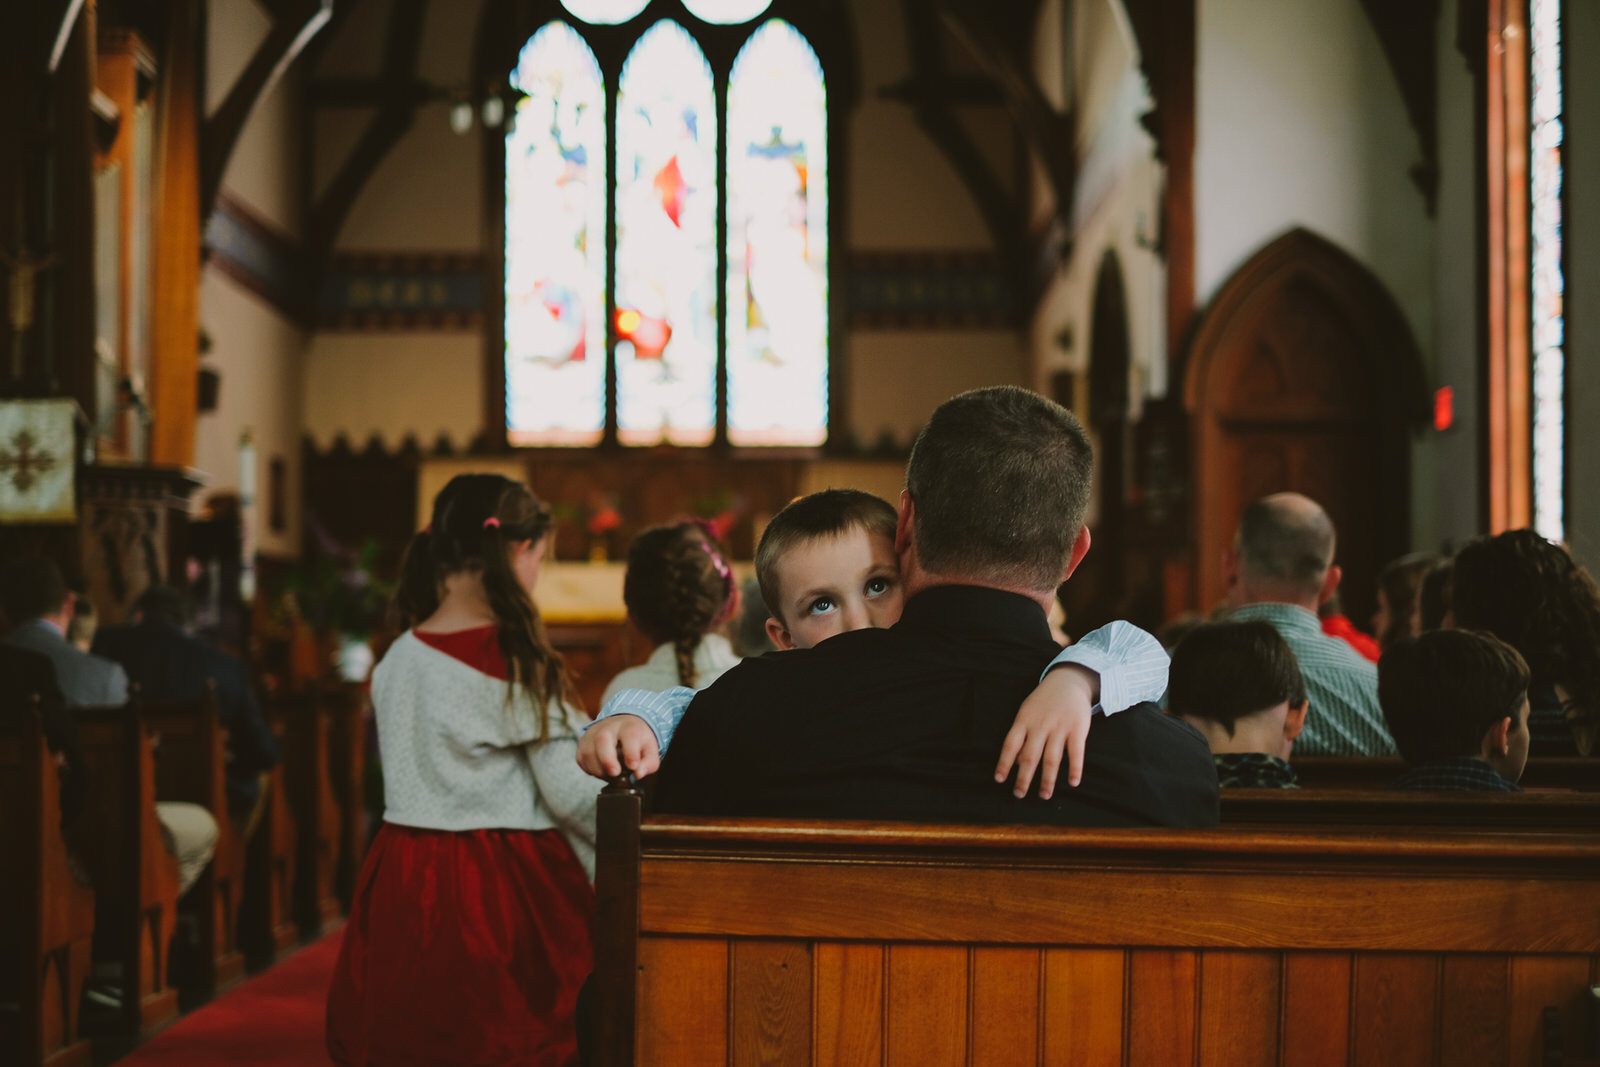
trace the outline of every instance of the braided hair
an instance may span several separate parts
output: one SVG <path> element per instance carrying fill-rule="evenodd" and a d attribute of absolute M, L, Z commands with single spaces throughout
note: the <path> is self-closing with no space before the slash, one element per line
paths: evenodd
<path fill-rule="evenodd" d="M 1528 528 L 1473 539 L 1461 548 L 1454 561 L 1453 609 L 1456 626 L 1489 631 L 1517 649 L 1530 665 L 1534 690 L 1561 684 L 1579 709 L 1574 727 L 1591 738 L 1600 722 L 1600 588 L 1593 577 L 1560 545 L 1548 541 Z"/>
<path fill-rule="evenodd" d="M 629 548 L 623 598 L 630 617 L 651 642 L 673 644 L 680 684 L 693 688 L 697 677 L 693 659 L 705 633 L 726 615 L 734 598 L 734 579 L 722 548 L 708 529 L 697 523 L 686 522 L 649 529 L 637 536 Z"/>
<path fill-rule="evenodd" d="M 435 498 L 430 526 L 414 536 L 406 551 L 395 603 L 404 625 L 411 628 L 438 610 L 445 578 L 468 571 L 481 574 L 485 595 L 497 622 L 498 642 L 508 670 L 508 703 L 519 686 L 528 692 L 540 718 L 541 737 L 549 734 L 548 702 L 554 697 L 578 706 L 578 698 L 560 654 L 551 646 L 536 605 L 514 569 L 512 547 L 517 542 L 542 540 L 551 529 L 550 510 L 523 485 L 496 474 L 467 474 L 455 476 Z"/>

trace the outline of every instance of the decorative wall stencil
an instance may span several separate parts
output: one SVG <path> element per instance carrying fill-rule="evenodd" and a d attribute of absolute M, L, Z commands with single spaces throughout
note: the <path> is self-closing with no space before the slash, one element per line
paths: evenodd
<path fill-rule="evenodd" d="M 223 194 L 209 220 L 204 237 L 211 263 L 226 275 L 270 304 L 287 318 L 297 322 L 302 321 L 308 297 L 304 290 L 301 246 L 295 239 L 245 205 Z"/>
<path fill-rule="evenodd" d="M 848 323 L 851 329 L 891 330 L 896 329 L 1013 329 L 1019 325 L 1019 294 L 1012 292 L 995 256 L 989 252 L 939 251 L 857 251 L 848 257 Z"/>
<path fill-rule="evenodd" d="M 72 399 L 0 401 L 0 522 L 33 523 L 70 523 L 77 519 L 75 499 L 75 423 L 78 407 Z"/>
<path fill-rule="evenodd" d="M 396 253 L 357 252 L 336 254 L 323 281 L 317 304 L 316 327 L 322 330 L 347 331 L 378 330 L 477 330 L 482 323 L 484 301 L 484 259 L 480 253 L 438 252 Z"/>

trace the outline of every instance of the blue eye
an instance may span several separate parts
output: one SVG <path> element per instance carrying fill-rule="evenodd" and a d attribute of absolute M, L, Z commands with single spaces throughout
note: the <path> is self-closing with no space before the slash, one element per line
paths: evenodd
<path fill-rule="evenodd" d="M 891 583 L 889 579 L 882 577 L 875 577 L 868 580 L 865 587 L 866 594 L 870 597 L 875 597 L 880 596 L 887 592 L 891 587 Z"/>
<path fill-rule="evenodd" d="M 807 611 L 813 615 L 827 614 L 835 609 L 835 604 L 831 598 L 821 597 L 811 603 Z"/>

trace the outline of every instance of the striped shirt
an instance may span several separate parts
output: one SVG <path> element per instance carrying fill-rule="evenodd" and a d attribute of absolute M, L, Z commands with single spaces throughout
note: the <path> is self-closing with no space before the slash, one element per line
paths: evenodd
<path fill-rule="evenodd" d="M 1294 652 L 1304 679 L 1310 707 L 1301 736 L 1294 743 L 1295 756 L 1388 756 L 1397 754 L 1377 698 L 1377 669 L 1344 641 L 1323 634 L 1317 615 L 1301 607 L 1281 602 L 1261 602 L 1241 606 L 1228 617 L 1233 620 L 1262 620 L 1274 625 Z"/>
<path fill-rule="evenodd" d="M 1159 700 L 1166 688 L 1170 659 L 1156 638 L 1130 623 L 1117 620 L 1085 635 L 1051 661 L 1044 674 L 1058 665 L 1075 664 L 1097 671 L 1100 679 L 1100 702 L 1091 711 L 1109 715 L 1148 701 Z M 656 735 L 663 756 L 678 725 L 694 696 L 695 690 L 679 686 L 660 692 L 631 689 L 615 692 L 604 704 L 596 721 L 617 714 L 632 714 L 644 720 Z"/>

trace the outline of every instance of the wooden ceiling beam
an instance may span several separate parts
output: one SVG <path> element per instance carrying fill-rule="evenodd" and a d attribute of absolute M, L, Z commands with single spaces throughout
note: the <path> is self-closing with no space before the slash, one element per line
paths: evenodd
<path fill-rule="evenodd" d="M 1418 137 L 1421 160 L 1409 170 L 1411 178 L 1423 196 L 1428 216 L 1435 215 L 1438 181 L 1437 88 L 1437 21 L 1439 13 L 1439 0 L 1415 0 L 1409 3 L 1394 3 L 1390 0 L 1362 0 L 1361 6 L 1377 34 L 1389 67 L 1394 75 L 1410 122 Z"/>

